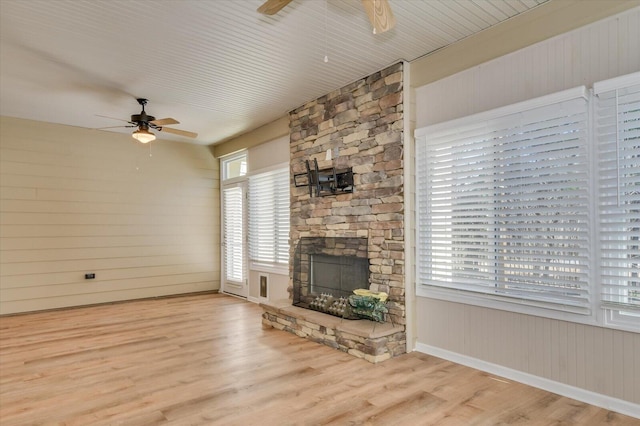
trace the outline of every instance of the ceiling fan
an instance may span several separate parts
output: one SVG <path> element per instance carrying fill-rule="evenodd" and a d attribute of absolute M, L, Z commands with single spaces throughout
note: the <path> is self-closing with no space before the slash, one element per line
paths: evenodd
<path fill-rule="evenodd" d="M 101 128 L 102 129 L 121 127 L 134 128 L 138 128 L 132 133 L 132 137 L 142 143 L 146 144 L 156 139 L 155 135 L 150 129 L 192 138 L 197 138 L 197 133 L 166 127 L 168 125 L 179 124 L 179 122 L 173 118 L 156 119 L 152 116 L 147 114 L 145 110 L 145 106 L 149 100 L 142 98 L 138 98 L 137 101 L 142 107 L 142 111 L 138 114 L 132 114 L 130 120 L 121 120 L 126 121 L 130 124 L 126 126 L 117 126 Z M 113 118 L 111 117 L 100 116 L 107 118 Z"/>
<path fill-rule="evenodd" d="M 388 0 L 361 0 L 363 6 L 373 27 L 373 33 L 376 34 L 382 33 L 391 29 L 395 26 L 396 21 L 391 10 Z M 256 10 L 260 13 L 273 16 L 293 0 L 268 0 Z"/>

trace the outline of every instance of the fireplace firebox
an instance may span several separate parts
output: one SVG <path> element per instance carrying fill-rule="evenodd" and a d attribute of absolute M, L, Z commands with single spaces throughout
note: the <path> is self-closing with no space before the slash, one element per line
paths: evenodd
<path fill-rule="evenodd" d="M 344 307 L 348 298 L 355 289 L 369 288 L 369 262 L 366 238 L 326 237 L 308 237 L 300 239 L 294 255 L 293 282 L 293 305 L 304 308 L 317 310 L 338 316 L 344 316 Z"/>

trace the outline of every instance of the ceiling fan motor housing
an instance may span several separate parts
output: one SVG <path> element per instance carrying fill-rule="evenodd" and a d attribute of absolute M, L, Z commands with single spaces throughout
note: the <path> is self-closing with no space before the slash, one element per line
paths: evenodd
<path fill-rule="evenodd" d="M 145 106 L 149 101 L 145 98 L 136 98 L 137 102 L 142 106 L 142 110 L 140 114 L 135 114 L 131 116 L 131 122 L 137 124 L 142 129 L 143 123 L 145 129 L 148 129 L 149 123 L 155 120 L 155 117 L 146 114 L 145 110 Z"/>
<path fill-rule="evenodd" d="M 142 113 L 138 114 L 131 115 L 131 122 L 140 124 L 141 123 L 148 123 L 155 120 L 154 116 L 147 115 L 144 111 Z"/>

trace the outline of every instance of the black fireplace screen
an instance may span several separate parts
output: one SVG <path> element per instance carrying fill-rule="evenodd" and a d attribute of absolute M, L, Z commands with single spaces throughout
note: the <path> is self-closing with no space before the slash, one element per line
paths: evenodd
<path fill-rule="evenodd" d="M 293 279 L 293 305 L 301 307 L 314 309 L 313 303 L 319 298 L 327 295 L 336 300 L 349 298 L 355 289 L 364 288 L 369 289 L 369 264 L 366 238 L 342 238 L 338 237 L 320 238 L 311 237 L 301 239 L 298 244 L 294 258 Z"/>

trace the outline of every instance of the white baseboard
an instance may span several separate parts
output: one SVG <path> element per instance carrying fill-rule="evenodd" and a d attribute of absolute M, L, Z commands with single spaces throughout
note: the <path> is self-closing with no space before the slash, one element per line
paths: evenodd
<path fill-rule="evenodd" d="M 261 303 L 267 303 L 271 301 L 267 298 L 258 297 L 248 296 L 247 299 L 247 301 L 258 304 Z"/>
<path fill-rule="evenodd" d="M 541 389 L 622 414 L 640 419 L 640 405 L 583 389 L 495 364 L 457 353 L 421 343 L 416 343 L 416 351 L 431 355 L 473 368 L 536 387 Z"/>

